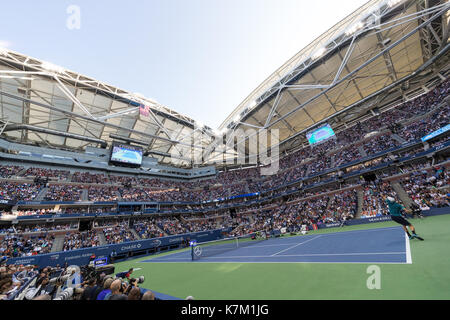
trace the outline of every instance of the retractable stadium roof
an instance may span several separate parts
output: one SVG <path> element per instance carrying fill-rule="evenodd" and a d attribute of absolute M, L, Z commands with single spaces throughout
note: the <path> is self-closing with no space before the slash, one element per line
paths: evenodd
<path fill-rule="evenodd" d="M 236 142 L 228 140 L 225 148 L 220 147 L 222 133 L 229 137 L 238 129 L 252 129 L 256 133 L 264 129 L 278 129 L 280 134 L 280 151 L 290 151 L 306 145 L 305 133 L 323 123 L 329 123 L 337 132 L 370 115 L 372 109 L 401 102 L 425 91 L 448 76 L 449 0 L 372 0 L 347 17 L 302 50 L 276 71 L 250 94 L 215 131 L 152 100 L 37 59 L 4 49 L 0 50 L 0 132 L 3 137 L 23 143 L 31 143 L 58 148 L 81 150 L 87 146 L 109 146 L 114 140 L 142 145 L 148 154 L 162 162 L 180 166 L 192 166 L 189 150 L 199 151 L 210 150 L 202 159 L 204 165 L 236 155 Z M 205 134 L 201 140 L 192 139 L 200 131 Z M 140 113 L 140 105 L 150 106 L 145 112 Z"/>
<path fill-rule="evenodd" d="M 307 145 L 306 132 L 329 122 L 335 131 L 346 127 L 356 120 L 369 113 L 371 109 L 387 104 L 412 98 L 408 93 L 420 94 L 426 92 L 429 87 L 448 76 L 448 53 L 449 1 L 433 1 L 371 0 L 314 41 L 289 60 L 251 93 L 230 115 L 221 125 L 219 129 L 223 132 L 231 132 L 238 129 L 259 131 L 265 129 L 279 129 L 281 151 Z"/>
<path fill-rule="evenodd" d="M 8 50 L 4 49 L 0 51 L 0 106 L 1 132 L 4 137 L 24 143 L 32 143 L 45 146 L 73 150 L 82 150 L 87 146 L 99 146 L 106 147 L 114 141 L 133 143 L 143 146 L 148 153 L 162 162 L 173 162 L 175 156 L 180 166 L 189 164 L 190 160 L 177 152 L 180 146 L 191 144 L 190 137 L 196 124 L 194 120 L 141 95 L 129 92 L 58 66 Z M 141 106 L 148 106 L 141 113 Z M 205 146 L 194 146 L 199 149 Z"/>

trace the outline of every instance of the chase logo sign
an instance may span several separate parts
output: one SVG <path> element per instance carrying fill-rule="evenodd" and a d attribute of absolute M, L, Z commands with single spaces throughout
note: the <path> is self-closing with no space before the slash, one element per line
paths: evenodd
<path fill-rule="evenodd" d="M 142 245 L 140 242 L 139 244 L 137 244 L 126 246 L 121 247 L 120 250 L 123 251 L 138 249 L 139 249 L 143 246 Z"/>

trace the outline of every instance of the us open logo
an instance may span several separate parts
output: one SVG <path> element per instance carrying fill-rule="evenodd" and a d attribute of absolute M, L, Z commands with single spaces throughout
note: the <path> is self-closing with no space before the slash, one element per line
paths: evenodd
<path fill-rule="evenodd" d="M 200 246 L 196 246 L 194 249 L 194 252 L 195 256 L 200 257 L 202 253 L 202 248 Z"/>
<path fill-rule="evenodd" d="M 155 240 L 151 243 L 156 247 L 159 247 L 161 244 L 161 240 Z"/>

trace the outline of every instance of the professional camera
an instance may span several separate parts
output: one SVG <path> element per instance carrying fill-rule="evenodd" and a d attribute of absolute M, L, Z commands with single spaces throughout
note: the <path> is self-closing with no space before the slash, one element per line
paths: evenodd
<path fill-rule="evenodd" d="M 130 279 L 129 283 L 132 285 L 136 285 L 144 283 L 145 279 L 145 277 L 143 276 L 139 276 L 141 277 L 135 278 Z"/>
<path fill-rule="evenodd" d="M 145 279 L 145 277 L 143 276 L 139 276 L 141 277 L 137 278 L 138 282 L 138 284 L 140 284 L 144 283 Z"/>
<path fill-rule="evenodd" d="M 66 282 L 69 279 L 70 275 L 66 274 L 67 275 L 63 275 L 56 277 L 51 278 L 49 281 L 50 284 L 58 283 L 62 284 Z"/>
<path fill-rule="evenodd" d="M 68 300 L 72 298 L 74 293 L 74 289 L 70 287 L 68 288 L 67 288 L 58 294 L 54 299 L 55 300 Z"/>

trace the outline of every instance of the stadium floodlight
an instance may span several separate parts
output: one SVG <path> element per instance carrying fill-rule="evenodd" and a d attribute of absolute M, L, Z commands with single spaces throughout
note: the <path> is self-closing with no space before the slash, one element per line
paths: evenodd
<path fill-rule="evenodd" d="M 64 73 L 65 71 L 66 70 L 62 67 L 56 65 L 49 62 L 44 62 L 46 61 L 42 62 L 41 67 L 48 71 L 53 72 L 60 73 Z"/>
<path fill-rule="evenodd" d="M 313 59 L 317 59 L 321 57 L 325 54 L 326 50 L 326 49 L 327 48 L 323 47 L 321 48 L 314 53 L 313 53 L 312 57 Z"/>

